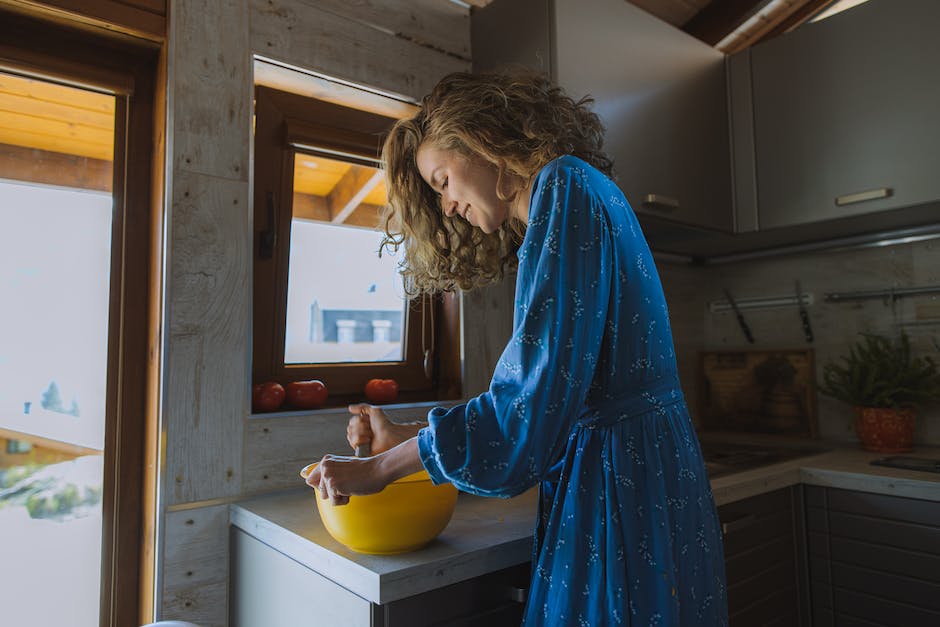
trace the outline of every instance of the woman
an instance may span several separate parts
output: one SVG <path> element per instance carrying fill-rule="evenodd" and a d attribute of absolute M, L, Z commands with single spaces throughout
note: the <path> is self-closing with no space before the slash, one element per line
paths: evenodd
<path fill-rule="evenodd" d="M 518 260 L 513 336 L 500 358 L 488 391 L 458 407 L 432 410 L 425 428 L 392 424 L 379 408 L 354 404 L 348 434 L 351 446 L 371 439 L 375 456 L 363 459 L 328 455 L 306 481 L 336 503 L 347 503 L 349 496 L 377 492 L 391 481 L 425 468 L 435 482 L 450 482 L 470 494 L 509 497 L 538 485 L 541 496 L 525 625 L 726 625 L 722 547 L 713 500 L 698 443 L 679 385 L 666 304 L 653 260 L 635 216 L 618 187 L 607 177 L 612 165 L 601 149 L 603 129 L 597 116 L 539 76 L 512 74 L 447 76 L 424 101 L 414 118 L 397 123 L 384 145 L 390 208 L 387 243 L 406 247 L 402 272 L 412 292 L 469 288 L 497 279 Z"/>

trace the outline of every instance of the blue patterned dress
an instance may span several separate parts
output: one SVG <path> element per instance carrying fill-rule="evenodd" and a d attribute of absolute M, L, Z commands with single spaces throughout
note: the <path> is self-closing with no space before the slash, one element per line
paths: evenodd
<path fill-rule="evenodd" d="M 513 335 L 499 360 L 488 391 L 458 407 L 430 411 L 429 426 L 418 433 L 421 460 L 435 482 L 451 482 L 463 491 L 479 495 L 510 497 L 539 484 L 540 504 L 533 558 L 533 574 L 525 616 L 526 627 L 570 625 L 710 626 L 727 624 L 722 543 L 712 496 L 695 432 L 679 384 L 666 303 L 651 255 L 635 216 L 618 187 L 599 171 L 576 157 L 564 156 L 543 167 L 535 180 L 526 235 L 520 248 Z"/>

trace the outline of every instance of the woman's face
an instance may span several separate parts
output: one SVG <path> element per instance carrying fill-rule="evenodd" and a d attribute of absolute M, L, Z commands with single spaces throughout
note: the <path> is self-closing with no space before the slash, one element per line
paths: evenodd
<path fill-rule="evenodd" d="M 468 158 L 453 150 L 439 148 L 426 142 L 417 149 L 416 163 L 422 179 L 439 195 L 443 213 L 450 218 L 455 214 L 487 233 L 493 233 L 505 222 L 511 211 L 511 201 L 500 199 L 497 194 L 498 169 L 480 158 Z"/>

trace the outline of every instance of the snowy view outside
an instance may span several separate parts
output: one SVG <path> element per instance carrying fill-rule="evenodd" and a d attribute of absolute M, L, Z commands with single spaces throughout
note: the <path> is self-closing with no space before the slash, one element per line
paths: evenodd
<path fill-rule="evenodd" d="M 401 256 L 384 251 L 380 258 L 377 253 L 383 234 L 376 230 L 294 219 L 291 227 L 285 363 L 315 363 L 393 361 L 402 361 L 402 329 L 406 322 L 402 280 L 397 269 Z"/>
<path fill-rule="evenodd" d="M 0 304 L 0 437 L 7 441 L 0 472 L 0 605 L 3 609 L 3 624 L 45 627 L 98 625 L 101 546 L 102 451 L 104 446 L 111 214 L 111 194 L 28 184 L 0 180 Z M 56 455 L 35 442 L 63 443 L 74 453 Z M 18 434 L 29 434 L 34 444 L 13 438 Z M 54 602 L 50 602 L 49 591 L 55 591 Z M 26 463 L 15 464 L 19 454 Z"/>

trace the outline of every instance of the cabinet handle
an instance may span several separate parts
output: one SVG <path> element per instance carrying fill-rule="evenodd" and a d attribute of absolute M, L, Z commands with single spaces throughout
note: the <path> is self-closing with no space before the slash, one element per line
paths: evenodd
<path fill-rule="evenodd" d="M 679 200 L 675 198 L 658 194 L 648 194 L 644 196 L 642 204 L 648 206 L 652 206 L 663 209 L 670 210 L 678 209 L 680 206 Z"/>
<path fill-rule="evenodd" d="M 835 205 L 840 206 L 862 202 L 890 197 L 893 193 L 893 189 L 885 187 L 876 189 L 858 192 L 839 196 L 835 198 Z"/>
<path fill-rule="evenodd" d="M 748 527 L 756 522 L 757 520 L 756 516 L 752 514 L 748 514 L 731 521 L 722 523 L 721 526 L 723 535 L 727 535 L 731 533 L 737 532 Z"/>
<path fill-rule="evenodd" d="M 506 596 L 511 601 L 522 604 L 526 603 L 528 594 L 528 588 L 514 586 L 510 586 L 507 590 Z"/>

